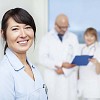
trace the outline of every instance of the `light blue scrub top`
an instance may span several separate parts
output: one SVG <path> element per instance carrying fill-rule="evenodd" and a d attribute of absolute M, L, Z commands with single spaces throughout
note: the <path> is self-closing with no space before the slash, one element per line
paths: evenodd
<path fill-rule="evenodd" d="M 33 74 L 34 72 L 35 82 L 24 70 L 24 66 L 13 52 L 8 48 L 7 47 L 6 54 L 3 59 L 0 63 L 0 100 L 47 100 L 47 96 L 46 92 L 47 90 L 45 85 L 39 72 L 35 66 L 31 64 L 27 58 L 27 61 L 31 67 L 32 69 Z"/>

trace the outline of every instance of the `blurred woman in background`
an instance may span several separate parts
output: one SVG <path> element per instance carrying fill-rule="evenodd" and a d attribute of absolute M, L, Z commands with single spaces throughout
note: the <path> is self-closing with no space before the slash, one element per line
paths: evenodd
<path fill-rule="evenodd" d="M 98 43 L 98 38 L 96 29 L 95 29 L 91 27 L 89 28 L 87 28 L 84 34 L 85 46 L 82 48 L 81 53 L 83 55 L 93 55 L 93 58 L 91 59 L 89 59 L 89 61 L 88 65 L 84 66 L 80 66 L 79 73 L 79 93 L 82 97 L 83 99 L 81 100 L 100 100 L 100 45 Z"/>

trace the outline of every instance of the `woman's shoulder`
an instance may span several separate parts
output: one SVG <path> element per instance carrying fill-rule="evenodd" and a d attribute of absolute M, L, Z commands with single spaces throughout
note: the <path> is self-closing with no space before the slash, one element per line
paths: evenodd
<path fill-rule="evenodd" d="M 95 45 L 95 51 L 94 55 L 100 57 L 100 44 L 97 42 Z"/>
<path fill-rule="evenodd" d="M 97 51 L 100 50 L 100 43 L 98 42 L 96 42 L 95 45 L 95 47 Z"/>
<path fill-rule="evenodd" d="M 3 73 L 1 74 L 5 73 L 9 73 L 10 68 L 9 65 L 9 61 L 8 61 L 6 56 L 4 55 L 3 59 L 0 61 L 0 74 Z"/>

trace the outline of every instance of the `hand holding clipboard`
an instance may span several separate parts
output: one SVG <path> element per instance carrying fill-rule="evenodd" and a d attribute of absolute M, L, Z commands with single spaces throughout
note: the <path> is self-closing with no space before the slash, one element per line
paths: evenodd
<path fill-rule="evenodd" d="M 80 66 L 85 66 L 89 63 L 89 59 L 90 59 L 94 56 L 86 55 L 79 55 L 75 56 L 75 57 L 72 62 L 71 64 L 74 64 Z"/>

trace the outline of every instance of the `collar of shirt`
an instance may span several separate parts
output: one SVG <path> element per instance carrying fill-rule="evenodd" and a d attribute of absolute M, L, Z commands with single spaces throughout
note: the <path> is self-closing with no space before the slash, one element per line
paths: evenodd
<path fill-rule="evenodd" d="M 89 46 L 86 45 L 85 48 L 87 49 L 91 49 L 92 47 L 96 47 L 97 43 L 96 41 L 95 43 L 94 43 Z"/>
<path fill-rule="evenodd" d="M 63 39 L 63 37 L 64 35 L 58 33 L 58 36 L 61 42 Z"/>
<path fill-rule="evenodd" d="M 95 52 L 97 47 L 97 42 L 96 42 L 94 43 L 89 46 L 86 45 L 82 48 L 81 53 L 82 54 L 86 54 L 91 55 L 89 54 L 94 55 Z"/>
<path fill-rule="evenodd" d="M 6 50 L 6 55 L 11 65 L 14 69 L 16 71 L 18 71 L 24 68 L 24 66 L 14 53 L 8 48 Z M 28 62 L 30 66 L 34 68 L 34 67 L 31 62 L 27 59 L 27 63 Z"/>
<path fill-rule="evenodd" d="M 58 34 L 56 30 L 54 29 L 53 28 L 50 32 L 51 34 L 58 38 L 57 34 L 58 36 Z M 63 37 L 63 39 L 67 38 L 66 39 L 69 37 L 70 33 L 69 31 L 66 31 Z"/>

